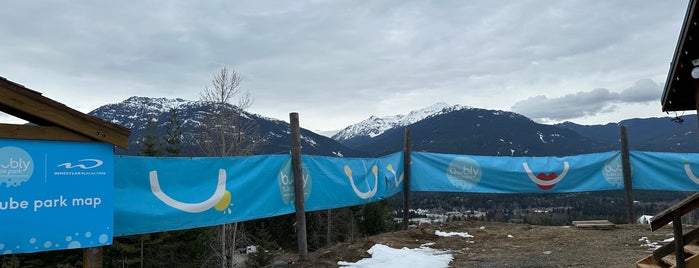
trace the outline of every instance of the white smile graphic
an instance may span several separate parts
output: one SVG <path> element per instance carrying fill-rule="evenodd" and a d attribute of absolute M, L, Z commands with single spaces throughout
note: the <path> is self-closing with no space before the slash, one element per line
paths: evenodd
<path fill-rule="evenodd" d="M 545 186 L 550 186 L 554 185 L 562 180 L 563 178 L 567 173 L 569 168 L 569 165 L 567 161 L 564 161 L 564 168 L 561 174 L 556 177 L 555 179 L 546 181 L 540 179 L 536 177 L 530 169 L 527 163 L 523 162 L 522 164 L 528 176 L 532 181 L 538 185 Z"/>
<path fill-rule="evenodd" d="M 376 166 L 372 166 L 372 173 L 374 174 L 375 178 L 375 184 L 372 190 L 367 192 L 361 192 L 356 186 L 354 180 L 352 176 L 352 172 L 349 166 L 345 165 L 344 170 L 346 175 L 349 179 L 352 187 L 354 191 L 357 196 L 363 199 L 367 199 L 372 197 L 376 194 L 378 187 L 378 167 Z"/>
<path fill-rule="evenodd" d="M 699 184 L 699 178 L 696 177 L 693 173 L 691 169 L 690 164 L 684 164 L 684 168 L 687 175 L 694 183 Z"/>
<path fill-rule="evenodd" d="M 157 171 L 152 171 L 149 173 L 151 190 L 156 197 L 166 204 L 174 208 L 187 212 L 196 213 L 205 211 L 215 206 L 217 202 L 221 200 L 225 193 L 226 177 L 226 173 L 224 169 L 219 169 L 218 183 L 214 194 L 208 199 L 199 203 L 186 203 L 175 200 L 163 192 L 159 184 Z"/>

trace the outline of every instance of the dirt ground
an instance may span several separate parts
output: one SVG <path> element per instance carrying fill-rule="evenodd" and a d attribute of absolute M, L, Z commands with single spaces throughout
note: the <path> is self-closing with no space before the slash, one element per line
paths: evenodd
<path fill-rule="evenodd" d="M 353 262 L 370 256 L 366 251 L 375 244 L 382 244 L 397 248 L 416 248 L 426 243 L 435 242 L 430 247 L 451 252 L 454 258 L 449 267 L 634 267 L 634 263 L 651 253 L 645 241 L 638 241 L 643 237 L 647 237 L 650 242 L 657 242 L 672 237 L 672 230 L 669 226 L 651 233 L 646 225 L 618 225 L 612 230 L 602 230 L 580 229 L 570 226 L 539 226 L 522 224 L 470 221 L 462 221 L 422 227 L 408 230 L 389 233 L 359 239 L 352 243 L 341 243 L 331 248 L 309 253 L 309 260 L 303 263 L 297 263 L 290 265 L 280 265 L 297 257 L 290 255 L 277 257 L 277 266 L 302 267 L 338 267 L 339 260 Z M 446 232 L 465 232 L 475 237 L 465 238 L 457 236 L 447 237 L 435 236 L 435 230 Z"/>

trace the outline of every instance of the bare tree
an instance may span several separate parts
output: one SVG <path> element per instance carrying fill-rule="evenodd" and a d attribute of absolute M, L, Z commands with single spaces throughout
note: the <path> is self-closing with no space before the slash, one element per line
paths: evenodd
<path fill-rule="evenodd" d="M 200 100 L 206 103 L 210 109 L 202 120 L 198 140 L 200 147 L 205 155 L 218 157 L 248 155 L 252 154 L 255 144 L 254 138 L 257 131 L 256 126 L 245 117 L 245 111 L 252 103 L 252 98 L 248 92 L 242 92 L 240 86 L 241 78 L 237 72 L 224 67 L 214 77 L 211 82 L 211 86 L 206 86 L 200 96 Z M 220 236 L 220 255 L 222 267 L 227 267 L 229 255 L 231 268 L 235 265 L 234 253 L 235 253 L 236 236 L 238 232 L 238 223 L 222 225 L 217 236 Z M 231 239 L 227 242 L 226 230 L 232 229 Z"/>
<path fill-rule="evenodd" d="M 200 146 L 205 155 L 212 156 L 224 156 L 251 155 L 254 148 L 254 137 L 257 130 L 255 126 L 244 117 L 245 110 L 249 108 L 253 101 L 249 93 L 241 90 L 240 86 L 241 78 L 234 70 L 230 71 L 224 67 L 219 73 L 215 75 L 211 82 L 211 87 L 206 86 L 200 96 L 200 100 L 206 103 L 210 108 L 202 122 L 199 141 Z"/>

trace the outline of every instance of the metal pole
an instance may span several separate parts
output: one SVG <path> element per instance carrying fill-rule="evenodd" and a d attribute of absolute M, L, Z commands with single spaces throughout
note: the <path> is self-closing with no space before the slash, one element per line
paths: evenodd
<path fill-rule="evenodd" d="M 403 173 L 404 177 L 403 182 L 403 219 L 402 224 L 403 230 L 407 230 L 409 223 L 409 205 L 410 183 L 411 158 L 410 143 L 410 129 L 406 127 L 405 132 L 404 159 L 403 168 Z"/>
<path fill-rule="evenodd" d="M 308 253 L 307 245 L 306 224 L 305 214 L 304 193 L 303 174 L 301 157 L 300 132 L 299 117 L 298 113 L 290 113 L 291 151 L 292 168 L 294 180 L 296 219 L 296 226 L 298 245 L 299 262 L 303 262 L 306 261 Z"/>
<path fill-rule="evenodd" d="M 635 215 L 633 201 L 633 191 L 631 174 L 630 159 L 630 153 L 629 149 L 627 131 L 626 126 L 621 125 L 620 129 L 621 145 L 621 156 L 623 177 L 625 194 L 627 213 L 627 223 L 632 224 L 635 222 Z"/>

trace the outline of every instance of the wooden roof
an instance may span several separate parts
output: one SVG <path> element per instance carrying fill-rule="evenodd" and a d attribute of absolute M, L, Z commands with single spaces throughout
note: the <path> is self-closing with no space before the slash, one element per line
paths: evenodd
<path fill-rule="evenodd" d="M 684 21 L 677 44 L 671 67 L 668 74 L 662 98 L 662 111 L 674 111 L 697 110 L 696 102 L 695 93 L 697 89 L 696 79 L 691 78 L 691 72 L 698 63 L 693 65 L 692 61 L 699 59 L 699 15 L 697 0 L 690 0 L 688 6 Z"/>
<path fill-rule="evenodd" d="M 21 85 L 0 77 L 0 111 L 28 121 L 37 125 L 22 125 L 0 124 L 0 138 L 10 138 L 75 141 L 97 141 L 109 143 L 124 149 L 128 149 L 128 139 L 131 133 L 129 129 L 80 112 L 70 108 L 65 105 L 43 96 L 41 93 L 27 88 Z"/>

